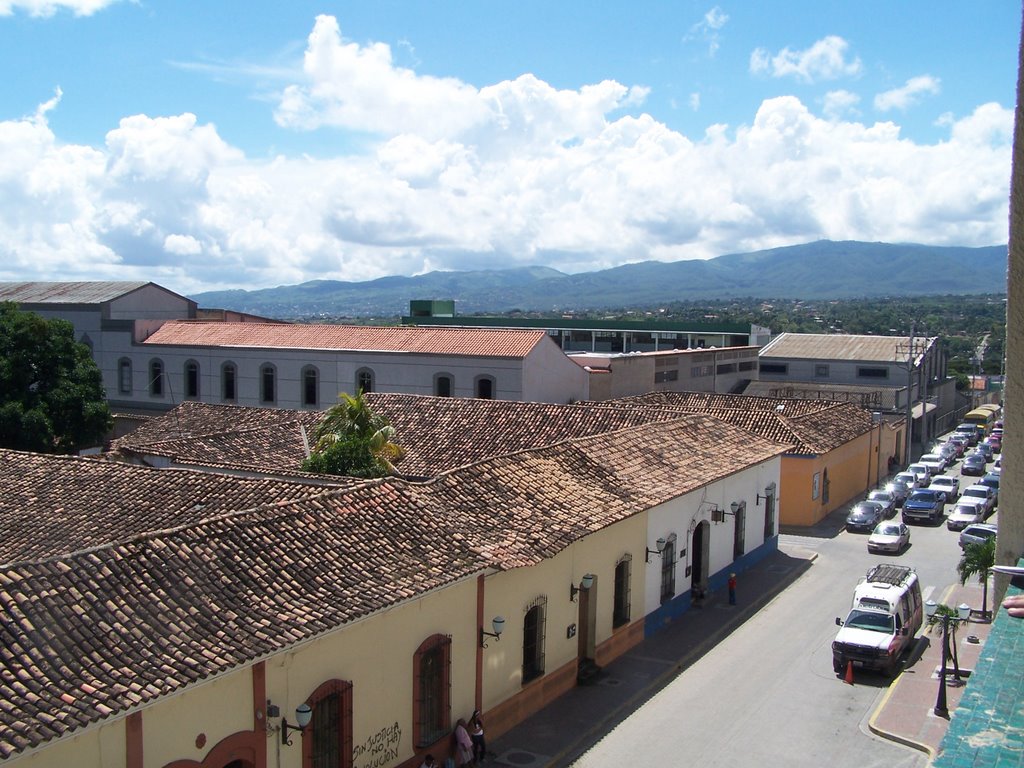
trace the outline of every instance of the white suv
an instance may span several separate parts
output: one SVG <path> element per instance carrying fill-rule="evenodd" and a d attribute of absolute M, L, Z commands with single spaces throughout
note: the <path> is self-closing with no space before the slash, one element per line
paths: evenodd
<path fill-rule="evenodd" d="M 961 496 L 961 500 L 966 501 L 973 501 L 977 503 L 982 511 L 983 519 L 988 518 L 995 510 L 995 497 L 993 489 L 987 485 L 973 484 L 964 489 Z"/>
<path fill-rule="evenodd" d="M 941 475 L 932 479 L 929 489 L 943 491 L 946 495 L 946 502 L 950 504 L 955 503 L 960 494 L 959 489 L 959 478 L 949 475 Z"/>

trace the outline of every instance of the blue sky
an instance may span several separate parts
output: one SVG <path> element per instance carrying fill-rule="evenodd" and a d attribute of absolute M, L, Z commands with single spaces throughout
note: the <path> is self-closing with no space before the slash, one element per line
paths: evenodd
<path fill-rule="evenodd" d="M 0 107 L 0 280 L 150 279 L 184 293 L 227 287 L 254 288 L 319 279 L 365 280 L 390 274 L 544 264 L 570 273 L 638 261 L 700 258 L 827 238 L 976 246 L 1005 243 L 1012 124 L 1021 6 L 1010 2 L 812 2 L 454 3 L 177 2 L 112 0 L 0 0 L 0 62 L 6 75 Z"/>

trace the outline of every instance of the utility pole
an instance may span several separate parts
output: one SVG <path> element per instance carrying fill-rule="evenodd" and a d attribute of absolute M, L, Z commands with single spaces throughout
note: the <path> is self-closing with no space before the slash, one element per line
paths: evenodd
<path fill-rule="evenodd" d="M 912 323 L 907 350 L 906 366 L 907 374 L 906 430 L 904 445 L 904 454 L 902 466 L 906 467 L 911 461 L 911 451 L 913 424 L 913 381 L 915 354 L 915 323 Z M 898 358 L 901 344 L 898 344 L 896 353 Z"/>

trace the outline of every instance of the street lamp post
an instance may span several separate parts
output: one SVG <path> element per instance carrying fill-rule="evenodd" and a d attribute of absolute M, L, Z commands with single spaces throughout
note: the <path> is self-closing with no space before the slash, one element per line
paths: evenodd
<path fill-rule="evenodd" d="M 947 661 L 949 657 L 949 634 L 950 624 L 956 625 L 960 623 L 965 623 L 969 620 L 970 612 L 970 607 L 964 603 L 957 607 L 957 616 L 951 616 L 946 613 L 940 614 L 942 629 L 941 663 L 939 677 L 939 686 L 936 703 L 933 710 L 934 714 L 941 717 L 948 718 L 947 695 L 946 689 Z M 928 600 L 925 604 L 925 611 L 929 618 L 936 615 L 938 604 L 933 600 Z M 956 664 L 957 679 L 959 680 L 959 668 Z"/>

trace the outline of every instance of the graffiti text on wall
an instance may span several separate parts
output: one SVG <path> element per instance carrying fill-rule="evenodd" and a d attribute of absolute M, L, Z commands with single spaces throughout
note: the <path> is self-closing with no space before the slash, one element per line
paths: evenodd
<path fill-rule="evenodd" d="M 393 725 L 384 727 L 376 733 L 370 736 L 361 744 L 353 747 L 353 768 L 380 768 L 398 758 L 398 746 L 401 739 L 401 730 L 399 725 L 396 721 Z"/>

